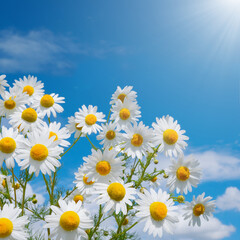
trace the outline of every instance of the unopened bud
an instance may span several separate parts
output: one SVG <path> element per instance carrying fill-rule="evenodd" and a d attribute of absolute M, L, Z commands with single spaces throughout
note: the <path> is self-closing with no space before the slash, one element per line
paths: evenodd
<path fill-rule="evenodd" d="M 18 183 L 14 184 L 16 185 L 12 184 L 12 187 L 17 190 L 18 189 L 20 188 L 20 184 Z"/>
<path fill-rule="evenodd" d="M 129 222 L 130 221 L 126 218 L 125 218 L 122 224 L 124 226 L 128 224 Z"/>
<path fill-rule="evenodd" d="M 183 195 L 179 195 L 177 198 L 178 203 L 183 203 L 185 201 L 185 197 Z"/>
<path fill-rule="evenodd" d="M 141 193 L 144 194 L 144 189 L 146 188 L 142 187 L 140 190 Z"/>
<path fill-rule="evenodd" d="M 163 176 L 166 180 L 169 176 L 169 175 L 165 173 Z"/>
<path fill-rule="evenodd" d="M 85 230 L 86 233 L 89 234 L 90 233 L 90 229 Z"/>
<path fill-rule="evenodd" d="M 33 204 L 36 204 L 38 202 L 36 198 L 35 197 L 32 201 Z"/>
<path fill-rule="evenodd" d="M 157 177 L 156 175 L 155 177 L 151 179 L 151 182 L 156 182 L 158 178 Z"/>
<path fill-rule="evenodd" d="M 2 185 L 5 189 L 6 185 L 6 182 L 4 178 L 2 181 Z"/>
<path fill-rule="evenodd" d="M 31 197 L 36 198 L 36 194 L 32 194 L 34 195 Z"/>
<path fill-rule="evenodd" d="M 109 235 L 108 231 L 104 231 L 103 234 L 104 236 L 108 236 Z"/>
<path fill-rule="evenodd" d="M 156 159 L 154 159 L 154 164 L 158 164 L 159 161 Z"/>

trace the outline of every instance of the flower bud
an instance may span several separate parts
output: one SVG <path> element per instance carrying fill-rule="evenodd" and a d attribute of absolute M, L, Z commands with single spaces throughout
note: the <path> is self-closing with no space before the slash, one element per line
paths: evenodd
<path fill-rule="evenodd" d="M 104 236 L 108 236 L 109 235 L 108 231 L 104 231 L 103 234 Z"/>
<path fill-rule="evenodd" d="M 158 164 L 159 161 L 156 159 L 154 159 L 154 164 Z"/>
<path fill-rule="evenodd" d="M 141 193 L 144 194 L 144 189 L 146 188 L 142 187 L 140 190 Z"/>
<path fill-rule="evenodd" d="M 183 203 L 185 201 L 185 197 L 183 195 L 179 195 L 177 198 L 178 203 Z"/>
<path fill-rule="evenodd" d="M 34 195 L 31 197 L 36 198 L 36 194 L 32 194 Z"/>
<path fill-rule="evenodd" d="M 32 201 L 33 204 L 36 204 L 38 202 L 36 198 L 35 197 Z"/>
<path fill-rule="evenodd" d="M 163 176 L 166 180 L 169 176 L 169 175 L 165 173 Z"/>

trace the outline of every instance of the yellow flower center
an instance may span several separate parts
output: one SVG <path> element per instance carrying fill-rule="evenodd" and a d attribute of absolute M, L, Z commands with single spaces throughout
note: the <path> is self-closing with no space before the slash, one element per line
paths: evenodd
<path fill-rule="evenodd" d="M 52 96 L 47 94 L 45 95 L 41 98 L 41 99 L 40 103 L 43 107 L 48 108 L 53 106 L 54 102 L 54 100 Z"/>
<path fill-rule="evenodd" d="M 156 182 L 157 180 L 157 176 L 151 179 L 152 182 Z"/>
<path fill-rule="evenodd" d="M 150 206 L 150 213 L 152 218 L 156 221 L 160 221 L 164 219 L 167 215 L 168 210 L 167 209 L 166 205 L 164 203 L 160 202 L 153 202 Z"/>
<path fill-rule="evenodd" d="M 96 165 L 96 170 L 100 175 L 105 176 L 109 174 L 111 169 L 111 164 L 110 166 L 109 162 L 105 161 L 99 161 Z"/>
<path fill-rule="evenodd" d="M 6 180 L 4 178 L 2 181 L 2 185 L 5 189 L 6 185 Z"/>
<path fill-rule="evenodd" d="M 50 131 L 49 135 L 49 139 L 54 136 L 55 137 L 54 140 L 55 141 L 59 140 L 58 139 L 58 135 L 55 133 L 51 131 Z"/>
<path fill-rule="evenodd" d="M 5 238 L 11 235 L 11 234 L 13 230 L 13 225 L 12 221 L 11 221 L 7 218 L 0 218 L 0 238 Z"/>
<path fill-rule="evenodd" d="M 22 116 L 21 116 L 23 120 L 24 120 L 31 123 L 36 121 L 37 119 L 37 115 L 36 111 L 32 108 L 28 108 L 26 109 L 22 112 Z"/>
<path fill-rule="evenodd" d="M 76 212 L 72 211 L 67 211 L 63 213 L 60 218 L 60 226 L 66 231 L 72 231 L 77 229 L 80 223 L 80 219 L 78 214 Z"/>
<path fill-rule="evenodd" d="M 112 183 L 108 186 L 107 191 L 110 198 L 116 201 L 120 201 L 125 197 L 126 191 L 124 187 L 121 183 Z"/>
<path fill-rule="evenodd" d="M 143 137 L 139 134 L 134 134 L 131 140 L 131 144 L 136 147 L 140 147 L 142 145 L 143 141 Z"/>
<path fill-rule="evenodd" d="M 87 125 L 92 125 L 96 123 L 97 119 L 97 118 L 94 114 L 90 114 L 85 117 L 85 121 Z"/>
<path fill-rule="evenodd" d="M 172 145 L 176 143 L 178 139 L 178 135 L 176 131 L 172 129 L 168 129 L 164 131 L 163 134 L 163 139 L 168 145 Z"/>
<path fill-rule="evenodd" d="M 8 100 L 4 101 L 4 105 L 6 109 L 10 109 L 11 110 L 15 108 L 16 107 L 16 103 L 13 99 L 12 101 L 12 97 L 11 96 Z"/>
<path fill-rule="evenodd" d="M 115 137 L 116 136 L 115 131 L 111 130 L 109 130 L 108 132 L 107 130 L 106 137 L 108 140 L 113 140 Z"/>
<path fill-rule="evenodd" d="M 34 88 L 31 86 L 28 85 L 23 88 L 23 92 L 26 92 L 30 97 L 34 92 Z"/>
<path fill-rule="evenodd" d="M 46 159 L 48 155 L 48 148 L 45 146 L 41 144 L 37 144 L 35 145 L 31 148 L 30 155 L 32 158 L 33 159 L 37 161 L 42 161 Z"/>
<path fill-rule="evenodd" d="M 128 224 L 129 222 L 130 221 L 126 218 L 125 218 L 122 224 L 124 226 Z"/>
<path fill-rule="evenodd" d="M 0 140 L 0 150 L 4 153 L 10 153 L 14 152 L 14 151 L 16 148 L 16 143 L 14 139 L 9 137 L 6 137 Z"/>
<path fill-rule="evenodd" d="M 205 206 L 203 204 L 199 203 L 200 204 L 196 204 L 193 209 L 193 214 L 198 217 L 204 213 L 205 211 Z"/>
<path fill-rule="evenodd" d="M 126 96 L 126 94 L 122 93 L 120 95 L 119 93 L 118 99 L 120 99 L 123 103 Z"/>
<path fill-rule="evenodd" d="M 119 113 L 119 117 L 123 120 L 127 120 L 130 116 L 130 111 L 126 108 L 122 108 Z"/>
<path fill-rule="evenodd" d="M 80 131 L 81 131 L 83 127 L 77 127 L 78 123 L 76 123 L 75 126 L 76 129 Z"/>
<path fill-rule="evenodd" d="M 91 185 L 95 182 L 93 181 L 89 181 L 88 183 L 87 179 L 88 181 L 88 177 L 86 177 L 86 173 L 83 177 L 83 182 L 87 185 Z"/>
<path fill-rule="evenodd" d="M 186 181 L 190 176 L 190 172 L 188 168 L 184 166 L 180 166 L 177 170 L 176 173 L 176 177 L 177 175 L 178 180 L 182 181 Z"/>
<path fill-rule="evenodd" d="M 82 201 L 83 203 L 84 197 L 81 195 L 75 195 L 73 199 L 75 202 L 76 204 L 78 201 Z"/>

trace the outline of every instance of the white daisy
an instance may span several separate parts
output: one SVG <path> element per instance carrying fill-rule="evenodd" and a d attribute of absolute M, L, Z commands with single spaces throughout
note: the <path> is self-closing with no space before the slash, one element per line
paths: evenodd
<path fill-rule="evenodd" d="M 70 116 L 72 117 L 68 117 L 68 125 L 67 123 L 66 127 L 69 131 L 70 134 L 75 133 L 74 136 L 74 138 L 78 138 L 81 134 L 81 137 L 84 137 L 85 135 L 86 134 L 82 134 L 82 127 L 77 127 L 78 124 L 76 123 L 75 118 L 76 117 Z"/>
<path fill-rule="evenodd" d="M 49 126 L 44 122 L 44 126 L 40 128 L 40 131 L 45 131 L 48 136 L 49 134 L 49 138 L 53 137 L 54 141 L 58 141 L 57 142 L 60 146 L 67 147 L 70 145 L 70 142 L 66 141 L 70 136 L 68 129 L 65 127 L 61 128 L 61 123 L 53 122 L 50 123 Z"/>
<path fill-rule="evenodd" d="M 41 96 L 44 94 L 44 89 L 43 91 L 44 84 L 40 82 L 42 81 L 37 81 L 37 77 L 31 76 L 29 75 L 27 79 L 24 75 L 23 79 L 20 78 L 19 81 L 15 80 L 14 87 L 19 88 L 23 91 L 21 92 L 25 92 L 27 93 L 29 97 L 28 98 L 29 103 L 33 103 L 32 102 L 36 97 Z"/>
<path fill-rule="evenodd" d="M 96 133 L 103 129 L 102 128 L 101 126 L 96 123 L 99 122 L 105 122 L 106 120 L 102 119 L 106 116 L 103 113 L 99 112 L 97 112 L 97 108 L 96 106 L 94 107 L 91 105 L 89 105 L 87 109 L 85 105 L 83 105 L 81 110 L 80 108 L 78 113 L 77 111 L 75 114 L 75 123 L 77 123 L 77 127 L 79 128 L 82 127 L 82 132 L 85 134 L 89 134 L 89 136 L 92 132 L 95 133 Z"/>
<path fill-rule="evenodd" d="M 94 189 L 95 182 L 93 181 L 89 181 L 87 176 L 86 178 L 86 174 L 87 172 L 85 167 L 84 165 L 79 168 L 77 173 L 73 173 L 75 174 L 75 178 L 76 180 L 74 182 L 81 193 L 82 192 L 84 194 L 91 194 Z"/>
<path fill-rule="evenodd" d="M 47 94 L 43 95 L 45 96 L 40 96 L 40 95 L 35 98 L 33 102 L 32 107 L 36 109 L 42 116 L 43 118 L 46 114 L 49 119 L 51 114 L 56 118 L 57 114 L 62 112 L 64 111 L 63 107 L 58 103 L 65 103 L 64 99 L 66 98 L 62 97 L 59 97 L 58 94 L 53 93 L 49 95 Z"/>
<path fill-rule="evenodd" d="M 184 152 L 182 150 L 186 148 L 187 144 L 187 143 L 184 141 L 189 139 L 187 136 L 183 135 L 185 132 L 185 130 L 181 130 L 179 125 L 171 116 L 167 115 L 166 117 L 164 116 L 160 119 L 156 118 L 157 123 L 153 123 L 152 125 L 154 129 L 155 135 L 155 141 L 156 145 L 160 144 L 159 151 L 160 152 L 164 151 L 165 155 L 168 156 L 172 157 L 173 154 L 176 158 L 179 154 L 181 154 Z"/>
<path fill-rule="evenodd" d="M 45 218 L 47 224 L 43 227 L 52 229 L 50 237 L 52 240 L 52 238 L 60 240 L 75 240 L 84 238 L 88 238 L 88 234 L 84 231 L 93 227 L 93 222 L 89 215 L 88 211 L 82 207 L 82 202 L 78 200 L 77 204 L 73 201 L 67 203 L 63 200 L 61 198 L 58 202 L 60 207 L 51 206 L 52 211 L 53 211 L 51 215 L 47 215 Z"/>
<path fill-rule="evenodd" d="M 102 130 L 97 137 L 98 140 L 103 140 L 99 143 L 104 145 L 104 148 L 107 148 L 114 147 L 119 144 L 121 143 L 122 139 L 122 134 L 118 131 L 116 129 L 116 123 L 115 123 L 109 122 L 111 123 L 103 124 L 102 125 Z"/>
<path fill-rule="evenodd" d="M 85 193 L 83 194 L 79 189 L 75 189 L 66 199 L 67 202 L 72 201 L 74 201 L 76 204 L 78 201 L 82 201 L 83 204 L 86 203 L 90 202 L 89 201 L 89 199 L 88 199 L 90 195 L 89 195 Z"/>
<path fill-rule="evenodd" d="M 143 122 L 140 122 L 139 125 L 136 123 L 134 123 L 134 126 L 130 125 L 126 128 L 125 129 L 126 134 L 123 134 L 123 138 L 125 142 L 122 146 L 127 155 L 132 157 L 133 158 L 138 157 L 136 158 L 142 159 L 142 157 L 146 155 L 147 151 L 152 153 L 152 149 L 154 146 L 152 142 L 151 143 L 153 136 L 153 131 L 143 124 Z"/>
<path fill-rule="evenodd" d="M 32 108 L 28 108 L 24 107 L 24 110 L 18 111 L 14 113 L 10 116 L 10 120 L 9 123 L 16 129 L 18 128 L 21 133 L 22 131 L 25 135 L 28 131 L 32 132 L 31 131 L 39 129 L 43 126 L 43 122 L 41 116 L 36 111 L 36 110 Z"/>
<path fill-rule="evenodd" d="M 100 182 L 107 183 L 110 181 L 120 181 L 122 176 L 123 176 L 123 170 L 126 168 L 123 166 L 124 162 L 122 162 L 123 156 L 117 157 L 117 152 L 114 150 L 110 150 L 106 149 L 102 152 L 99 148 L 96 152 L 93 148 L 92 150 L 92 155 L 82 158 L 85 162 L 84 166 L 85 166 L 87 174 L 86 175 L 90 181 Z"/>
<path fill-rule="evenodd" d="M 112 96 L 110 104 L 112 105 L 116 103 L 118 100 L 118 99 L 122 101 L 123 103 L 125 99 L 127 99 L 131 101 L 136 101 L 137 93 L 134 91 L 132 91 L 133 86 L 127 86 L 122 89 L 118 86 L 117 89 Z"/>
<path fill-rule="evenodd" d="M 171 193 L 172 192 L 176 189 L 177 195 L 180 191 L 181 194 L 185 193 L 186 195 L 188 192 L 192 192 L 192 186 L 196 187 L 199 183 L 201 176 L 201 170 L 199 167 L 199 162 L 192 156 L 190 155 L 185 161 L 183 155 L 181 155 L 178 160 L 179 161 L 172 160 L 172 163 L 166 171 L 169 176 L 167 184 L 167 188 L 168 186 Z"/>
<path fill-rule="evenodd" d="M 99 194 L 100 194 L 96 199 L 98 204 L 102 204 L 106 203 L 103 209 L 104 214 L 110 210 L 114 211 L 117 215 L 121 210 L 124 215 L 127 214 L 127 205 L 132 205 L 132 201 L 130 201 L 135 199 L 136 189 L 132 187 L 132 183 L 128 183 L 124 184 L 122 180 L 118 182 L 107 183 L 109 184 L 101 183 L 96 183 L 94 187 L 96 189 L 94 193 Z"/>
<path fill-rule="evenodd" d="M 174 227 L 174 223 L 178 222 L 178 219 L 175 212 L 174 212 L 177 208 L 174 204 L 173 200 L 171 199 L 169 194 L 164 191 L 164 192 L 160 189 L 156 193 L 151 187 L 150 192 L 145 189 L 144 194 L 138 193 L 140 198 L 135 201 L 139 204 L 135 208 L 138 212 L 136 213 L 136 217 L 140 217 L 140 221 L 147 221 L 143 230 L 144 232 L 148 231 L 149 235 L 153 234 L 154 238 L 158 235 L 161 238 L 163 234 L 163 230 L 171 234 Z"/>
<path fill-rule="evenodd" d="M 193 198 L 192 202 L 187 202 L 185 203 L 187 207 L 185 208 L 186 212 L 183 216 L 185 220 L 190 218 L 189 225 L 190 226 L 191 225 L 195 226 L 196 222 L 198 226 L 201 226 L 201 215 L 203 219 L 208 221 L 210 216 L 212 216 L 212 212 L 214 211 L 215 207 L 215 201 L 209 201 L 213 198 L 209 196 L 205 198 L 204 199 L 205 193 L 200 194 L 195 200 L 195 196 L 193 196 Z"/>
<path fill-rule="evenodd" d="M 14 208 L 14 204 L 5 204 L 2 210 L 0 210 L 0 239 L 9 240 L 26 240 L 28 239 L 28 235 L 27 230 L 25 226 L 29 221 L 28 222 L 27 216 L 24 216 L 18 217 L 22 210 L 18 208 Z"/>
<path fill-rule="evenodd" d="M 112 106 L 112 114 L 110 119 L 117 123 L 117 126 L 118 130 L 124 129 L 129 123 L 136 123 L 136 122 L 141 116 L 141 112 L 139 111 L 140 107 L 138 106 L 137 102 L 133 102 L 128 99 L 125 99 L 123 103 L 121 100 L 117 100 L 116 104 Z"/>
<path fill-rule="evenodd" d="M 25 106 L 26 103 L 27 105 L 28 98 L 27 100 L 27 95 L 26 93 L 22 93 L 19 89 L 15 88 L 10 88 L 9 91 L 10 92 L 6 91 L 1 95 L 3 99 L 0 99 L 0 115 L 3 116 L 10 117 L 8 116 L 14 113 L 14 112 L 24 110 Z"/>
<path fill-rule="evenodd" d="M 18 164 L 20 162 L 19 155 L 19 148 L 21 144 L 24 140 L 24 137 L 18 133 L 18 130 L 13 130 L 15 129 L 11 128 L 8 129 L 3 126 L 2 129 L 2 133 L 0 133 L 0 167 L 2 166 L 4 159 L 5 161 L 7 169 L 14 168 L 15 164 L 14 160 L 16 160 Z"/>
<path fill-rule="evenodd" d="M 5 87 L 9 87 L 9 85 L 5 79 L 6 77 L 6 75 L 0 75 L 0 94 L 3 94 L 5 90 Z"/>
<path fill-rule="evenodd" d="M 60 155 L 63 151 L 63 148 L 59 147 L 57 141 L 54 142 L 54 139 L 49 137 L 45 132 L 36 131 L 27 134 L 28 138 L 26 138 L 21 147 L 18 152 L 20 152 L 18 157 L 23 160 L 19 164 L 21 170 L 26 169 L 29 165 L 29 172 L 31 175 L 34 171 L 37 177 L 40 171 L 44 174 L 51 175 L 51 171 L 55 172 L 55 167 L 60 167 L 61 165 L 58 159 L 60 159 Z"/>

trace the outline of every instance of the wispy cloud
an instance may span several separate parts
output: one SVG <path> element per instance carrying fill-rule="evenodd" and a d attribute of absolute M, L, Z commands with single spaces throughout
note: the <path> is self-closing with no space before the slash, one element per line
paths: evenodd
<path fill-rule="evenodd" d="M 126 48 L 122 46 L 118 46 L 108 42 L 102 41 L 94 46 L 90 46 L 87 44 L 81 43 L 76 39 L 69 37 L 55 34 L 47 30 L 42 30 L 38 31 L 31 31 L 25 34 L 19 33 L 12 31 L 0 31 L 0 68 L 2 73 L 27 72 L 36 73 L 49 71 L 54 73 L 63 72 L 71 69 L 76 66 L 74 62 L 73 58 L 81 56 L 85 56 L 97 58 L 104 58 L 110 55 L 122 55 L 126 53 Z"/>

